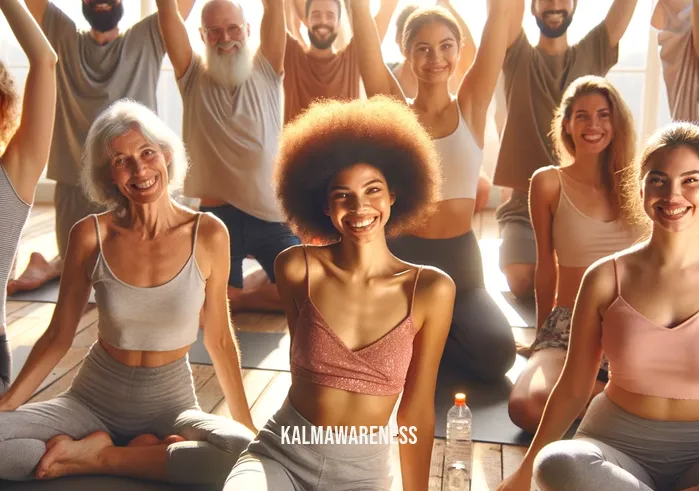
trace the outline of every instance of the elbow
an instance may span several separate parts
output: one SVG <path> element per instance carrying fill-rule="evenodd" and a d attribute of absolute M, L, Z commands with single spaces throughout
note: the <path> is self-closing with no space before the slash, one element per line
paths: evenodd
<path fill-rule="evenodd" d="M 41 53 L 34 57 L 30 58 L 30 68 L 44 68 L 54 70 L 58 62 L 58 58 L 56 53 L 49 45 L 49 47 L 41 52 Z"/>

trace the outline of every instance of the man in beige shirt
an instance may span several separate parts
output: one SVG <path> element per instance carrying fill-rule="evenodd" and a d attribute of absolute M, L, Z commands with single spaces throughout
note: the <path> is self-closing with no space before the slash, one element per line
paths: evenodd
<path fill-rule="evenodd" d="M 48 262 L 39 252 L 32 253 L 28 267 L 18 279 L 8 282 L 8 293 L 35 289 L 61 274 L 69 233 L 75 223 L 91 213 L 97 213 L 105 210 L 90 202 L 79 185 L 82 151 L 89 128 L 96 117 L 114 101 L 124 98 L 134 99 L 157 112 L 156 90 L 165 49 L 155 14 L 146 17 L 121 33 L 118 25 L 124 12 L 123 0 L 83 0 L 83 14 L 92 28 L 86 32 L 78 30 L 74 22 L 56 5 L 46 0 L 25 0 L 29 11 L 39 24 L 58 55 L 56 116 L 47 173 L 48 178 L 56 181 L 55 198 L 56 215 L 55 230 L 59 256 Z M 177 0 L 180 10 L 186 18 L 192 8 L 194 0 Z M 129 8 L 135 8 L 134 2 L 129 2 Z"/>
<path fill-rule="evenodd" d="M 618 59 L 618 44 L 629 25 L 637 0 L 614 0 L 605 20 L 574 45 L 569 45 L 566 34 L 577 6 L 577 0 L 532 0 L 531 9 L 540 31 L 538 43 L 535 47 L 529 43 L 521 24 L 525 9 L 524 0 L 513 0 L 513 6 L 518 12 L 512 16 L 510 43 L 503 67 L 507 108 L 507 116 L 494 177 L 494 184 L 513 189 L 511 198 L 498 209 L 496 215 L 501 231 L 500 266 L 507 279 L 511 292 L 519 298 L 529 298 L 533 295 L 536 259 L 536 245 L 528 208 L 529 179 L 538 168 L 557 164 L 549 134 L 554 113 L 567 86 L 576 79 L 585 75 L 605 76 Z M 594 2 L 598 0 L 580 0 Z"/>
<path fill-rule="evenodd" d="M 184 23 L 178 12 L 175 0 L 157 0 L 160 25 L 183 101 L 183 138 L 192 163 L 184 185 L 185 195 L 201 199 L 201 211 L 210 212 L 221 220 L 229 230 L 231 262 L 228 293 L 231 310 L 281 310 L 281 305 L 274 281 L 274 261 L 278 253 L 300 242 L 283 222 L 283 217 L 274 195 L 273 172 L 282 126 L 282 86 L 286 37 L 277 35 L 285 29 L 284 0 L 263 0 L 264 12 L 260 28 L 260 46 L 254 51 L 249 44 L 250 29 L 241 2 L 226 0 L 210 0 L 203 5 L 200 33 L 207 50 L 203 56 L 193 51 Z M 250 255 L 258 261 L 271 281 L 243 289 L 242 261 Z"/>
<path fill-rule="evenodd" d="M 699 122 L 699 0 L 659 0 L 651 21 L 652 25 L 658 30 L 658 41 L 666 86 L 670 111 L 673 120 Z"/>
<path fill-rule="evenodd" d="M 287 31 L 286 50 L 284 65 L 284 94 L 285 98 L 284 119 L 285 123 L 291 120 L 309 106 L 313 100 L 321 98 L 355 99 L 360 97 L 360 76 L 357 61 L 358 54 L 352 39 L 343 49 L 337 51 L 332 47 L 337 37 L 342 9 L 340 0 L 305 0 L 294 0 L 297 13 L 308 29 L 310 48 L 306 47 Z M 381 0 L 381 5 L 375 19 L 380 38 L 383 39 L 399 0 Z M 304 11 L 298 12 L 303 4 Z"/>

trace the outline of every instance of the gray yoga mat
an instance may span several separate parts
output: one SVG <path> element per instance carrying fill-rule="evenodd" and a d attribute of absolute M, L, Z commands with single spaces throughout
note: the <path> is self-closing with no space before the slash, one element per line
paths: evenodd
<path fill-rule="evenodd" d="M 236 336 L 238 340 L 241 354 L 241 368 L 283 371 L 290 371 L 289 355 L 290 349 L 290 336 L 286 333 L 276 333 L 241 331 L 236 331 Z M 203 343 L 203 330 L 200 329 L 197 341 L 192 346 L 189 352 L 189 359 L 190 363 L 211 365 L 212 361 Z"/>
<path fill-rule="evenodd" d="M 0 489 L 4 491 L 125 491 L 215 491 L 213 486 L 185 486 L 112 476 L 71 476 L 47 481 L 34 481 L 16 482 L 0 480 Z"/>
<path fill-rule="evenodd" d="M 7 297 L 7 301 L 35 302 L 50 303 L 56 303 L 58 298 L 60 279 L 55 279 L 45 284 L 41 287 L 35 290 L 29 291 L 19 292 Z M 89 303 L 95 303 L 94 294 L 94 290 L 92 290 L 89 299 Z"/>
<path fill-rule="evenodd" d="M 472 434 L 472 441 L 523 446 L 529 446 L 532 436 L 519 428 L 510 420 L 508 412 L 508 400 L 512 385 L 507 378 L 498 383 L 485 383 L 472 381 L 459 374 L 457 370 L 443 362 L 439 371 L 435 399 L 435 437 L 446 438 L 446 424 L 448 411 L 454 404 L 454 393 L 463 392 L 467 394 L 467 404 L 473 413 Z M 571 438 L 577 428 L 577 422 L 567 434 L 565 438 Z"/>

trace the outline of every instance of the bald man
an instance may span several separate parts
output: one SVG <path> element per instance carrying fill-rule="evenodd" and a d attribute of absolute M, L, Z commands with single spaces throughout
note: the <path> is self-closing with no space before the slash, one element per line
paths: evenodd
<path fill-rule="evenodd" d="M 240 3 L 224 0 L 211 0 L 203 6 L 200 33 L 206 48 L 203 56 L 193 52 L 176 0 L 157 0 L 159 18 L 168 54 L 173 66 L 183 101 L 183 135 L 191 160 L 191 167 L 185 182 L 185 195 L 201 199 L 201 210 L 214 214 L 227 226 L 230 236 L 231 265 L 228 290 L 231 310 L 282 310 L 274 281 L 274 260 L 279 252 L 300 242 L 284 223 L 274 195 L 272 177 L 282 123 L 282 88 L 286 37 L 277 35 L 285 29 L 284 0 L 263 0 L 264 12 L 260 29 L 260 47 L 254 52 L 249 43 L 250 27 Z M 243 289 L 242 261 L 252 255 L 261 265 L 271 282 Z"/>
<path fill-rule="evenodd" d="M 681 120 L 699 122 L 699 0 L 659 0 L 651 21 L 653 27 L 659 30 L 658 41 L 672 120 L 677 121 Z"/>
<path fill-rule="evenodd" d="M 69 233 L 74 224 L 89 214 L 105 211 L 88 200 L 79 184 L 82 151 L 89 128 L 96 117 L 113 102 L 122 98 L 134 99 L 157 112 L 156 90 L 165 49 L 155 14 L 148 16 L 125 31 L 120 31 L 119 24 L 124 12 L 123 0 L 82 0 L 83 15 L 91 27 L 86 33 L 78 30 L 74 22 L 53 3 L 43 0 L 26 0 L 27 7 L 42 29 L 58 55 L 56 116 L 48 167 L 48 177 L 56 181 L 55 196 L 56 217 L 55 228 L 58 256 L 50 261 L 37 252 L 32 253 L 28 267 L 19 278 L 8 283 L 8 293 L 34 289 L 61 275 Z M 178 0 L 179 9 L 185 17 L 190 13 L 194 0 Z M 129 8 L 135 8 L 134 2 L 130 2 Z"/>

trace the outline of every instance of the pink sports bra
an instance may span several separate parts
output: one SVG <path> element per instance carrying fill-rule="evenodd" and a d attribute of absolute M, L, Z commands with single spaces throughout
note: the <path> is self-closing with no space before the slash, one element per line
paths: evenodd
<path fill-rule="evenodd" d="M 291 373 L 316 384 L 363 394 L 385 396 L 399 394 L 405 383 L 405 378 L 411 361 L 415 332 L 412 317 L 412 309 L 417 283 L 422 267 L 418 269 L 415 277 L 409 311 L 406 318 L 381 338 L 365 347 L 354 351 L 350 350 L 326 322 L 321 313 L 310 298 L 310 280 L 308 276 L 308 256 L 304 246 L 307 271 L 307 298 L 300 309 L 291 346 Z"/>
<path fill-rule="evenodd" d="M 696 355 L 696 348 L 699 344 L 699 311 L 673 328 L 667 328 L 657 324 L 640 313 L 624 300 L 620 292 L 620 279 L 616 257 L 613 258 L 617 285 L 617 297 L 605 312 L 602 321 L 602 347 L 610 362 L 610 382 L 632 393 L 671 399 L 699 400 L 699 359 Z"/>

